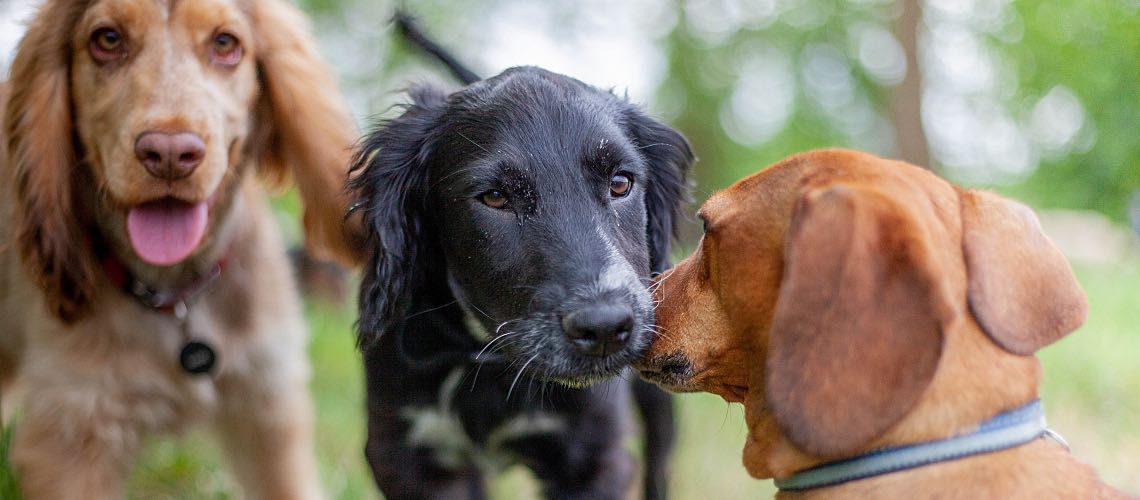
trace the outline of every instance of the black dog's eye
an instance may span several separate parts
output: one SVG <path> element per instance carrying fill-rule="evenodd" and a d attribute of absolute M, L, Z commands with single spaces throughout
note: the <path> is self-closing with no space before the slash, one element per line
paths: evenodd
<path fill-rule="evenodd" d="M 630 192 L 633 185 L 633 178 L 626 174 L 614 174 L 610 180 L 610 195 L 614 198 L 621 198 L 627 196 Z"/>
<path fill-rule="evenodd" d="M 508 199 L 506 195 L 500 191 L 496 190 L 491 190 L 480 195 L 479 200 L 490 208 L 502 209 L 507 205 Z"/>

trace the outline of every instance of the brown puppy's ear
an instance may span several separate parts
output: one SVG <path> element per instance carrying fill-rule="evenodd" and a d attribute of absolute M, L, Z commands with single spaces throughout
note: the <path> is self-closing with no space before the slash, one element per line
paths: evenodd
<path fill-rule="evenodd" d="M 12 65 L 8 100 L 3 119 L 6 137 L 10 178 L 15 187 L 16 231 L 20 254 L 46 295 L 48 306 L 62 321 L 73 322 L 87 312 L 93 299 L 95 270 L 93 259 L 84 253 L 88 246 L 79 225 L 74 196 L 77 166 L 70 98 L 69 69 L 71 56 L 69 35 L 83 7 L 76 2 L 48 2 L 39 11 L 19 45 Z"/>
<path fill-rule="evenodd" d="M 258 115 L 259 136 L 255 141 L 263 171 L 271 179 L 282 179 L 292 173 L 304 204 L 304 221 L 307 248 L 317 257 L 333 257 L 345 263 L 356 263 L 363 259 L 359 245 L 361 231 L 358 218 L 345 219 L 350 197 L 345 187 L 352 149 L 357 133 L 351 116 L 342 102 L 330 69 L 321 60 L 302 13 L 289 3 L 281 0 L 258 0 L 253 3 L 257 61 L 263 94 Z"/>
<path fill-rule="evenodd" d="M 844 457 L 884 433 L 912 408 L 931 381 L 941 355 L 943 341 L 942 324 L 953 312 L 937 278 L 940 269 L 931 257 L 929 235 L 905 206 L 874 190 L 835 185 L 808 193 L 799 202 L 789 228 L 784 274 L 770 334 L 764 384 L 767 403 L 782 431 L 801 449 L 824 458 Z"/>
<path fill-rule="evenodd" d="M 1028 207 L 987 192 L 967 191 L 961 194 L 963 237 L 963 247 L 968 276 L 968 299 L 971 310 L 987 334 L 1001 347 L 1014 354 L 1029 355 L 1076 329 L 1086 320 L 1088 306 L 1086 298 L 1065 258 L 1043 233 L 1036 217 Z"/>

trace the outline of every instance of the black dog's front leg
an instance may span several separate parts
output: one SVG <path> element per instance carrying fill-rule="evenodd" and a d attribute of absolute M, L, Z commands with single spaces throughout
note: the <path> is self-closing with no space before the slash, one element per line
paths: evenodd
<path fill-rule="evenodd" d="M 667 496 L 671 452 L 674 446 L 676 430 L 672 396 L 655 385 L 640 379 L 633 381 L 633 391 L 638 410 L 641 415 L 644 430 L 645 478 L 645 500 L 664 500 Z"/>
<path fill-rule="evenodd" d="M 572 464 L 563 474 L 544 483 L 546 496 L 553 500 L 590 499 L 620 500 L 631 497 L 636 476 L 637 460 L 625 449 L 619 445 L 591 453 L 584 457 L 576 464 Z"/>
<path fill-rule="evenodd" d="M 526 440 L 525 447 L 529 456 L 523 459 L 542 483 L 545 497 L 554 500 L 618 500 L 630 497 L 636 477 L 637 461 L 621 444 L 621 438 L 609 443 L 593 442 L 567 442 L 575 436 L 541 437 Z M 594 436 L 580 437 L 576 439 L 590 439 Z"/>

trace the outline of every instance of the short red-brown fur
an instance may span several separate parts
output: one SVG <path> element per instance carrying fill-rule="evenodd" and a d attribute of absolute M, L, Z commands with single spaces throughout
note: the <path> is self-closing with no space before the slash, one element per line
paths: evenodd
<path fill-rule="evenodd" d="M 917 167 L 836 148 L 795 155 L 712 196 L 700 211 L 709 228 L 696 251 L 660 277 L 657 284 L 659 334 L 640 367 L 654 375 L 660 363 L 675 363 L 679 354 L 691 363 L 693 375 L 687 380 L 669 381 L 672 390 L 713 392 L 732 402 L 743 402 L 749 431 L 743 455 L 744 466 L 756 478 L 782 478 L 811 467 L 878 448 L 933 440 L 969 431 L 981 421 L 1035 399 L 1042 372 L 1033 352 L 1072 331 L 1084 321 L 1088 304 L 1066 261 L 1043 235 L 1029 209 L 987 192 L 958 188 Z M 802 492 L 781 492 L 778 497 L 843 498 L 957 498 L 1062 497 L 1115 498 L 1123 495 L 1100 482 L 1094 471 L 1051 442 L 1037 441 L 1011 449 Z"/>

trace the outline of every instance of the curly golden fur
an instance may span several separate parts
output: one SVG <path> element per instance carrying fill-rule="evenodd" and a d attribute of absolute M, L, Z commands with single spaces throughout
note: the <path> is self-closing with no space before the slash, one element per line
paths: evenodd
<path fill-rule="evenodd" d="M 345 165 L 356 132 L 326 66 L 321 63 L 302 14 L 283 0 L 46 0 L 18 47 L 8 83 L 0 86 L 3 134 L 0 144 L 0 183 L 8 192 L 0 198 L 0 391 L 5 415 L 16 405 L 23 411 L 11 455 L 28 498 L 103 498 L 123 495 L 124 480 L 142 439 L 149 434 L 175 432 L 197 423 L 211 424 L 220 434 L 239 481 L 252 498 L 312 498 L 320 495 L 313 455 L 304 325 L 282 240 L 273 221 L 263 186 L 293 177 L 300 189 L 308 247 L 316 253 L 351 261 L 355 255 L 343 224 Z M 113 283 L 96 258 L 97 247 L 115 256 L 137 278 L 158 288 L 177 289 L 225 257 L 227 264 L 220 278 L 189 306 L 188 327 L 213 342 L 222 362 L 214 377 L 192 377 L 178 368 L 177 354 L 183 340 L 181 323 L 174 316 L 147 308 Z M 136 207 L 167 198 L 209 207 L 204 232 L 189 256 L 166 266 L 139 257 L 132 242 L 127 213 Z M 147 170 L 138 150 L 139 137 L 154 131 L 164 134 L 191 134 L 201 141 L 200 161 L 186 176 L 162 178 Z M 24 397 L 14 406 L 17 387 Z"/>

